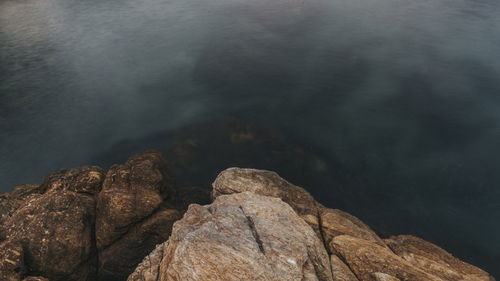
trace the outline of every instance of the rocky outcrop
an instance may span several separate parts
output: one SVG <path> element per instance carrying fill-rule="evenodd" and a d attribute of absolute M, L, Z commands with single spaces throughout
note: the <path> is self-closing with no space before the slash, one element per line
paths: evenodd
<path fill-rule="evenodd" d="M 94 195 L 99 192 L 100 186 L 104 176 L 102 169 L 90 166 L 66 170 L 62 170 L 49 175 L 39 187 L 31 186 L 23 186 L 18 188 L 6 197 L 7 205 L 14 206 L 8 213 L 2 228 L 2 240 L 19 242 L 22 246 L 27 273 L 37 275 L 42 274 L 52 280 L 94 280 L 96 275 L 96 250 L 94 238 L 95 204 Z"/>
<path fill-rule="evenodd" d="M 263 170 L 231 168 L 220 173 L 214 181 L 211 194 L 205 189 L 197 187 L 175 188 L 166 160 L 159 152 L 151 151 L 130 157 L 123 165 L 115 165 L 107 172 L 97 166 L 87 166 L 54 172 L 46 177 L 40 185 L 23 185 L 15 188 L 12 192 L 0 195 L 0 280 L 12 281 L 105 280 L 155 281 L 192 280 L 280 280 L 387 281 L 491 281 L 495 279 L 484 271 L 460 260 L 434 244 L 413 236 L 401 235 L 383 239 L 359 219 L 343 211 L 323 207 L 304 189 L 285 180 L 275 173 Z"/>
<path fill-rule="evenodd" d="M 304 189 L 294 185 L 280 177 L 277 173 L 269 171 L 252 169 L 229 168 L 219 174 L 213 184 L 212 198 L 215 198 L 223 194 L 230 194 L 248 191 L 262 195 L 280 198 L 294 209 L 298 215 L 311 225 L 318 235 L 325 243 L 330 254 L 335 250 L 328 247 L 332 238 L 336 236 L 345 234 L 369 240 L 379 244 L 385 246 L 384 242 L 370 228 L 357 218 L 345 212 L 339 210 L 326 208 L 315 201 L 313 197 Z"/>
<path fill-rule="evenodd" d="M 132 226 L 146 217 L 151 215 L 161 204 L 168 195 L 168 190 L 172 188 L 171 180 L 167 170 L 166 161 L 160 153 L 151 152 L 131 157 L 124 165 L 114 165 L 108 172 L 104 181 L 102 189 L 98 196 L 97 208 L 98 216 L 96 223 L 96 233 L 97 245 L 99 249 L 105 248 L 125 234 Z"/>
<path fill-rule="evenodd" d="M 173 222 L 179 219 L 182 215 L 180 211 L 165 207 L 165 200 L 174 196 L 173 180 L 169 174 L 166 159 L 159 153 L 151 151 L 131 157 L 122 165 L 114 165 L 108 172 L 102 186 L 102 191 L 98 194 L 97 207 L 96 232 L 97 247 L 99 252 L 99 280 L 124 280 L 132 271 L 131 269 L 147 255 L 155 245 L 164 241 L 169 237 Z"/>
<path fill-rule="evenodd" d="M 156 257 L 162 250 L 161 263 L 152 265 L 148 256 L 145 261 L 151 267 L 159 267 L 158 275 L 143 279 L 137 278 L 145 274 L 132 275 L 129 280 L 242 280 L 313 280 L 324 281 L 333 280 L 327 253 L 322 244 L 310 227 L 296 214 L 290 206 L 279 199 L 247 192 L 219 196 L 212 204 L 204 206 L 191 205 L 183 219 L 175 223 L 169 243 L 152 254 Z M 143 273 L 148 270 L 141 269 Z"/>
<path fill-rule="evenodd" d="M 302 188 L 294 185 L 283 179 L 276 173 L 270 171 L 251 169 L 230 168 L 220 173 L 217 177 L 213 184 L 212 197 L 214 199 L 221 195 L 239 193 L 247 191 L 258 194 L 267 196 L 276 197 L 281 199 L 292 207 L 298 215 L 311 225 L 315 231 L 319 234 L 318 206 L 320 206 L 309 193 Z"/>
<path fill-rule="evenodd" d="M 494 279 L 485 272 L 459 260 L 435 245 L 411 236 L 397 236 L 384 240 L 359 219 L 340 210 L 326 208 L 317 202 L 305 190 L 286 181 L 273 172 L 251 169 L 230 168 L 220 173 L 213 184 L 212 197 L 215 203 L 205 206 L 193 205 L 181 221 L 176 223 L 171 238 L 146 257 L 134 273 L 129 277 L 128 281 L 143 280 L 282 280 L 267 271 L 270 266 L 274 272 L 281 269 L 280 260 L 302 252 L 300 245 L 308 243 L 297 237 L 289 219 L 290 214 L 282 214 L 283 210 L 293 210 L 303 223 L 293 222 L 302 227 L 306 222 L 317 235 L 306 239 L 324 242 L 324 250 L 331 254 L 327 266 L 313 266 L 314 270 L 305 270 L 311 267 L 297 256 L 293 256 L 293 261 L 303 265 L 299 275 L 278 275 L 290 280 L 380 281 L 456 281 L 460 280 L 489 281 Z M 267 259 L 269 247 L 274 250 L 271 260 Z M 257 261 L 259 250 L 264 264 Z M 319 264 L 324 264 L 324 255 L 318 260 Z"/>
<path fill-rule="evenodd" d="M 52 281 L 63 280 L 125 280 L 138 264 L 156 245 L 168 239 L 174 222 L 181 218 L 188 204 L 193 202 L 204 203 L 209 201 L 208 192 L 198 192 L 192 197 L 191 193 L 199 189 L 191 188 L 187 191 L 176 192 L 165 158 L 158 152 L 150 151 L 145 153 L 133 156 L 124 165 L 115 165 L 107 172 L 97 166 L 87 166 L 66 170 L 57 171 L 47 176 L 40 185 L 24 185 L 16 187 L 12 192 L 0 195 L 0 280 L 43 280 L 47 279 Z"/>
<path fill-rule="evenodd" d="M 336 209 L 320 208 L 319 213 L 319 219 L 321 222 L 321 231 L 328 249 L 330 253 L 335 252 L 335 249 L 330 247 L 333 238 L 340 235 L 347 235 L 363 239 L 377 244 L 386 247 L 382 239 L 377 236 L 378 235 L 359 219 L 345 212 Z"/>
<path fill-rule="evenodd" d="M 490 280 L 489 274 L 478 268 L 462 261 L 456 258 L 446 251 L 435 245 L 422 239 L 408 235 L 400 235 L 398 236 L 393 236 L 389 239 L 385 240 L 386 244 L 390 247 L 393 252 L 411 264 L 422 269 L 427 272 L 435 275 L 445 280 Z"/>

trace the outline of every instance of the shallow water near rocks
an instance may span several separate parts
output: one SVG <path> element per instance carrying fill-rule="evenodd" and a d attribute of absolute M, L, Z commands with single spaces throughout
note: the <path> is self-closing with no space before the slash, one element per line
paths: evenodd
<path fill-rule="evenodd" d="M 218 116 L 234 116 L 285 137 L 287 143 L 321 159 L 319 167 L 326 167 L 326 172 L 317 177 L 294 166 L 268 165 L 279 173 L 310 190 L 317 200 L 330 207 L 340 207 L 356 215 L 379 231 L 390 233 L 412 233 L 439 244 L 459 257 L 485 269 L 498 277 L 497 261 L 500 257 L 500 177 L 499 173 L 500 91 L 500 3 L 488 0 L 371 0 L 209 0 L 108 0 L 0 0 L 0 191 L 5 192 L 22 183 L 39 183 L 44 175 L 56 169 L 88 164 L 107 165 L 116 159 L 108 152 L 119 143 L 133 144 L 130 153 L 151 148 L 163 149 L 176 131 L 189 124 L 209 121 Z M 266 169 L 266 161 L 235 159 L 233 164 L 260 163 Z"/>

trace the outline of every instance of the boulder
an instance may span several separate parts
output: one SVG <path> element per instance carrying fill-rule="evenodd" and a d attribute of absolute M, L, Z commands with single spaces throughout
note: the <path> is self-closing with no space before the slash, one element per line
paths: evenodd
<path fill-rule="evenodd" d="M 42 193 L 39 185 L 26 184 L 15 187 L 10 193 L 0 194 L 0 241 L 5 239 L 5 234 L 6 220 L 12 216 L 15 211 L 23 205 L 25 201 L 41 196 Z"/>
<path fill-rule="evenodd" d="M 367 240 L 375 243 L 381 246 L 386 247 L 386 246 L 382 239 L 377 236 L 373 230 L 372 230 L 360 220 L 354 216 L 340 210 L 324 208 L 320 208 L 319 213 L 321 224 L 321 231 L 326 245 L 328 246 L 333 238 L 340 235 L 347 235 Z M 335 249 L 328 247 L 329 253 L 334 253 Z"/>
<path fill-rule="evenodd" d="M 385 241 L 392 251 L 414 266 L 418 267 L 427 272 L 446 280 L 458 281 L 459 280 L 482 281 L 489 281 L 494 279 L 488 273 L 476 267 L 458 259 L 446 251 L 435 245 L 420 238 L 408 235 L 400 235 L 391 237 Z"/>
<path fill-rule="evenodd" d="M 213 184 L 212 196 L 213 200 L 221 195 L 239 193 L 248 191 L 257 194 L 279 198 L 292 207 L 298 215 L 308 223 L 321 238 L 319 227 L 318 208 L 320 206 L 309 193 L 302 188 L 294 185 L 280 177 L 277 173 L 271 171 L 252 169 L 234 168 L 230 168 L 221 172 L 217 177 Z"/>
<path fill-rule="evenodd" d="M 148 253 L 158 244 L 167 240 L 170 235 L 173 223 L 182 217 L 183 211 L 178 210 L 193 199 L 184 198 L 186 194 L 180 193 L 183 197 L 177 196 L 166 160 L 159 152 L 149 151 L 145 153 L 132 156 L 122 165 L 114 165 L 108 172 L 104 181 L 102 189 L 98 196 L 96 228 L 97 246 L 99 250 L 98 280 L 115 281 L 125 280 Z M 193 194 L 194 199 L 199 198 Z"/>
<path fill-rule="evenodd" d="M 94 198 L 87 195 L 81 195 L 68 191 L 47 193 L 37 198 L 28 201 L 11 216 L 6 222 L 7 227 L 6 234 L 7 240 L 20 241 L 25 251 L 24 259 L 29 272 L 42 273 L 51 280 L 93 280 L 95 276 L 95 269 L 94 258 L 96 253 L 93 229 L 95 218 L 95 203 Z"/>
<path fill-rule="evenodd" d="M 443 281 L 443 279 L 428 273 L 414 266 L 395 254 L 389 249 L 378 244 L 367 240 L 345 235 L 340 235 L 332 239 L 330 247 L 334 248 L 347 263 L 360 281 L 376 281 L 378 277 L 373 273 L 381 273 L 393 276 L 403 281 Z"/>
<path fill-rule="evenodd" d="M 97 207 L 96 236 L 98 249 L 102 249 L 108 246 L 128 232 L 131 227 L 135 224 L 154 213 L 160 206 L 166 197 L 173 195 L 173 184 L 167 168 L 167 160 L 158 152 L 152 151 L 132 156 L 123 165 L 115 165 L 110 168 L 103 183 L 102 189 L 98 196 Z"/>
<path fill-rule="evenodd" d="M 219 195 L 211 205 L 203 206 L 195 204 L 191 205 L 182 220 L 175 223 L 169 242 L 161 248 L 157 248 L 153 254 L 156 261 L 161 259 L 160 263 L 146 259 L 130 277 L 128 281 L 141 280 L 202 280 L 206 281 L 215 280 L 312 280 L 319 281 L 333 280 L 327 253 L 322 244 L 310 227 L 294 211 L 290 206 L 279 199 L 247 192 L 228 195 Z M 155 267 L 159 275 L 153 274 L 146 279 L 144 272 Z"/>
<path fill-rule="evenodd" d="M 2 238 L 6 240 L 21 243 L 24 255 L 24 262 L 27 273 L 42 274 L 52 280 L 94 280 L 96 273 L 96 251 L 94 235 L 95 213 L 95 195 L 99 190 L 104 177 L 103 170 L 94 166 L 85 166 L 67 170 L 61 170 L 48 175 L 40 186 L 32 185 L 26 185 L 18 187 L 12 192 L 5 196 L 10 203 L 10 208 L 4 222 L 2 232 Z"/>

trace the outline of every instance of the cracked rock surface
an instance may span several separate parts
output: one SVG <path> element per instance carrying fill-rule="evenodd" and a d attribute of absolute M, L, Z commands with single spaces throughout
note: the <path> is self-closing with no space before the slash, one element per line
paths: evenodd
<path fill-rule="evenodd" d="M 205 280 L 283 280 L 326 281 L 333 280 L 328 255 L 322 243 L 308 224 L 298 216 L 290 206 L 279 199 L 248 192 L 219 196 L 212 204 L 204 206 L 194 204 L 190 206 L 183 219 L 175 223 L 168 245 L 163 246 L 158 275 L 143 279 L 139 279 L 140 274 L 130 276 L 129 281 L 140 280 Z"/>
<path fill-rule="evenodd" d="M 359 219 L 343 211 L 326 208 L 315 201 L 307 191 L 286 181 L 273 172 L 253 169 L 230 168 L 220 173 L 213 184 L 212 198 L 216 200 L 209 206 L 192 205 L 182 220 L 175 223 L 173 233 L 168 242 L 160 245 L 146 258 L 128 280 L 132 281 L 217 280 L 320 280 L 353 281 L 492 281 L 493 277 L 476 267 L 461 261 L 437 246 L 422 239 L 407 235 L 394 236 L 384 240 Z M 325 253 L 331 254 L 325 260 Z M 291 209 L 296 215 L 292 216 Z"/>
<path fill-rule="evenodd" d="M 327 208 L 316 202 L 306 190 L 287 181 L 274 172 L 264 170 L 231 168 L 221 172 L 214 182 L 211 197 L 206 189 L 195 187 L 175 189 L 166 160 L 159 152 L 150 151 L 130 157 L 123 165 L 115 165 L 107 172 L 95 165 L 57 171 L 47 176 L 40 185 L 21 185 L 8 193 L 0 194 L 0 280 L 13 281 L 89 281 L 93 280 L 120 281 L 126 280 L 135 281 L 244 280 L 387 281 L 495 281 L 488 273 L 455 257 L 440 247 L 422 239 L 408 235 L 400 235 L 382 239 L 368 226 L 357 218 L 343 211 Z"/>
<path fill-rule="evenodd" d="M 156 245 L 168 239 L 174 222 L 181 218 L 188 205 L 193 202 L 209 202 L 209 194 L 194 187 L 178 192 L 173 186 L 165 158 L 159 152 L 150 151 L 130 157 L 126 163 L 114 166 L 107 172 L 97 166 L 85 166 L 67 170 L 60 170 L 47 175 L 41 185 L 21 185 L 8 193 L 0 194 L 0 281 L 38 280 L 63 281 L 126 280 L 140 262 Z"/>

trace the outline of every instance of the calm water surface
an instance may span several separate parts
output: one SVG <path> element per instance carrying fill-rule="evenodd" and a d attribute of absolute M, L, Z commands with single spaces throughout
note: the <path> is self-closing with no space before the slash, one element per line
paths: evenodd
<path fill-rule="evenodd" d="M 367 191 L 363 210 L 350 209 L 373 226 L 385 226 L 389 232 L 415 233 L 444 246 L 460 257 L 472 262 L 499 276 L 500 242 L 500 148 L 500 2 L 490 0 L 126 0 L 0 0 L 0 192 L 10 191 L 16 184 L 40 182 L 43 175 L 56 169 L 88 164 L 95 154 L 126 138 L 137 138 L 162 130 L 173 130 L 195 121 L 206 120 L 216 115 L 235 115 L 292 137 L 307 147 L 315 147 L 356 174 Z M 335 189 L 324 188 L 314 194 L 328 206 L 335 196 Z"/>

